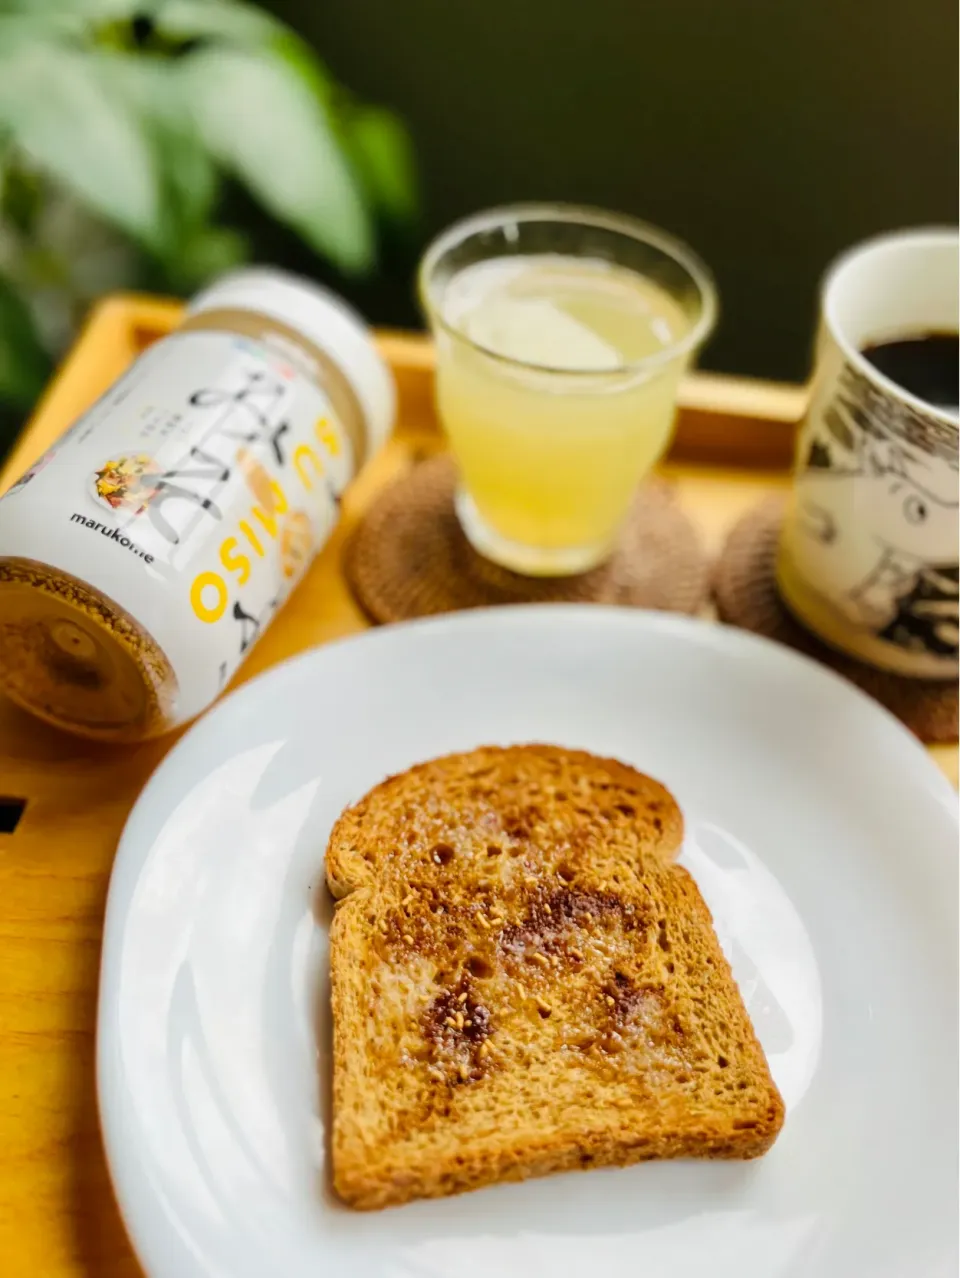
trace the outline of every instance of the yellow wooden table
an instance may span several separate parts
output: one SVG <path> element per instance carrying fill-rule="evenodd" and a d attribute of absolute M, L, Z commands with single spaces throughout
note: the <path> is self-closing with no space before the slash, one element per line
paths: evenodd
<path fill-rule="evenodd" d="M 0 698 L 0 818 L 4 799 L 26 801 L 15 831 L 0 834 L 0 1278 L 134 1278 L 139 1272 L 112 1197 L 98 1128 L 94 1078 L 94 1035 L 101 926 L 112 859 L 124 821 L 139 790 L 174 738 L 134 748 L 91 745 L 42 725 Z M 803 391 L 737 379 L 698 376 L 684 384 L 675 445 L 664 469 L 712 551 L 738 516 L 766 493 L 786 486 L 795 424 L 803 406 Z M 301 649 L 359 630 L 367 625 L 339 573 L 342 543 L 375 491 L 414 460 L 441 447 L 432 402 L 432 351 L 423 338 L 383 334 L 380 347 L 395 370 L 400 396 L 400 425 L 391 441 L 347 496 L 340 528 L 240 672 L 239 682 Z M 175 303 L 121 296 L 100 305 L 0 476 L 1 491 L 119 374 L 139 350 L 174 325 L 180 310 Z M 935 749 L 936 761 L 956 785 L 957 747 Z"/>

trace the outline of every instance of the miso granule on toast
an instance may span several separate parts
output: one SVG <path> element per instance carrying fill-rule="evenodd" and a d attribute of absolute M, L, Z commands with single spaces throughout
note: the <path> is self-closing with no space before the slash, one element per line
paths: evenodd
<path fill-rule="evenodd" d="M 553 747 L 535 746 L 486 748 L 425 763 L 383 783 L 341 816 L 330 837 L 326 863 L 327 882 L 338 900 L 331 936 L 334 1066 L 333 1174 L 336 1191 L 355 1208 L 375 1208 L 563 1170 L 670 1157 L 752 1158 L 768 1150 L 783 1122 L 783 1106 L 697 886 L 672 860 L 682 840 L 682 817 L 664 787 L 620 763 Z"/>

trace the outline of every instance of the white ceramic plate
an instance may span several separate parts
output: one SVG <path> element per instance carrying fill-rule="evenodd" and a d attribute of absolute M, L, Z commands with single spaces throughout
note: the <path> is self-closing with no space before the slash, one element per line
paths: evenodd
<path fill-rule="evenodd" d="M 100 1000 L 98 1084 L 107 1150 L 123 1215 L 149 1278 L 580 1278 L 592 1272 L 611 1278 L 954 1278 L 957 1271 L 957 828 L 955 795 L 920 748 L 895 721 L 850 686 L 784 649 L 720 626 L 623 610 L 550 607 L 482 612 L 378 631 L 301 656 L 238 691 L 197 724 L 162 764 L 136 805 L 122 838 L 109 895 Z M 757 1164 L 661 1164 L 560 1176 L 367 1215 L 344 1209 L 327 1189 L 329 1026 L 322 857 L 327 833 L 338 812 L 386 774 L 449 750 L 538 739 L 615 754 L 662 779 L 676 794 L 688 820 L 684 859 L 703 889 L 789 1112 L 774 1150 Z"/>

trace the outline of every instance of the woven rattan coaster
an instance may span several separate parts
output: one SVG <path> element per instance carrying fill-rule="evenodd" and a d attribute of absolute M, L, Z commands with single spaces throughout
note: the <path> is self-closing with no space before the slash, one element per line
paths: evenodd
<path fill-rule="evenodd" d="M 422 462 L 384 491 L 365 516 L 346 548 L 345 576 L 363 608 L 374 621 L 384 623 L 475 607 L 537 602 L 597 602 L 694 613 L 704 601 L 710 584 L 708 566 L 693 526 L 676 505 L 666 485 L 646 484 L 637 494 L 614 554 L 606 563 L 583 575 L 561 578 L 529 578 L 496 566 L 475 552 L 463 534 L 454 510 L 455 468 L 451 458 L 444 456 Z"/>
<path fill-rule="evenodd" d="M 719 615 L 726 622 L 776 640 L 805 653 L 844 675 L 890 710 L 923 741 L 930 743 L 956 742 L 958 735 L 958 687 L 955 681 L 916 680 L 881 671 L 836 652 L 807 631 L 782 603 L 775 582 L 775 557 L 784 508 L 783 500 L 775 499 L 759 505 L 742 518 L 730 534 L 715 570 L 714 589 Z"/>

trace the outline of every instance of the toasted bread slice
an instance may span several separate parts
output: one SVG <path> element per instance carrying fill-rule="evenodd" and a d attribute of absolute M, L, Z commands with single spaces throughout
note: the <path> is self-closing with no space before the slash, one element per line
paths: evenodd
<path fill-rule="evenodd" d="M 768 1150 L 782 1124 L 784 1109 L 697 887 L 686 871 L 670 862 L 682 839 L 682 818 L 666 789 L 621 763 L 550 746 L 506 748 L 486 748 L 425 763 L 376 787 L 336 823 L 327 849 L 327 879 L 338 902 L 331 933 L 334 1070 L 333 1172 L 336 1191 L 355 1208 L 374 1208 L 567 1169 L 672 1157 L 752 1158 Z"/>

